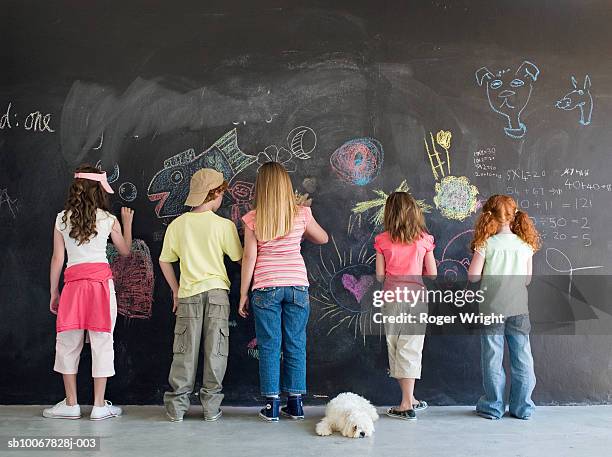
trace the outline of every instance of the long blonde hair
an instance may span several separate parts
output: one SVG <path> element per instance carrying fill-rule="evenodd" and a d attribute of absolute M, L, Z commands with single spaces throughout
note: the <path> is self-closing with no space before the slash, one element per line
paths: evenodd
<path fill-rule="evenodd" d="M 292 230 L 294 219 L 298 212 L 298 207 L 289 175 L 283 166 L 277 162 L 268 162 L 261 166 L 258 172 L 255 185 L 255 208 L 256 212 L 255 225 L 255 236 L 260 241 L 269 241 L 286 235 Z"/>
<path fill-rule="evenodd" d="M 393 242 L 406 244 L 414 242 L 427 232 L 424 216 L 422 211 L 415 199 L 408 192 L 394 192 L 389 195 L 386 201 L 384 213 L 384 228 L 389 234 Z"/>

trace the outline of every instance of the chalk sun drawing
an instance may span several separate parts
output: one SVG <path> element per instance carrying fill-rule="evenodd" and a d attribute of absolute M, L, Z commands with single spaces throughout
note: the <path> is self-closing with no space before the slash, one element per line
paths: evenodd
<path fill-rule="evenodd" d="M 370 222 L 376 226 L 379 226 L 383 224 L 384 212 L 386 201 L 388 194 L 379 188 L 372 191 L 379 197 L 373 199 L 359 202 L 352 208 L 352 212 L 360 219 L 362 214 L 372 211 L 371 215 L 369 218 Z M 423 200 L 417 200 L 417 203 L 422 210 L 422 211 L 427 213 L 431 211 L 432 207 Z M 397 192 L 409 192 L 410 189 L 405 179 L 395 190 Z"/>
<path fill-rule="evenodd" d="M 132 243 L 132 250 L 130 256 L 124 257 L 119 255 L 115 247 L 111 244 L 107 244 L 107 255 L 113 275 L 117 301 L 117 313 L 125 317 L 139 319 L 149 319 L 152 315 L 154 280 L 153 265 L 149 249 L 144 241 L 135 238 Z"/>
<path fill-rule="evenodd" d="M 340 328 L 344 327 L 353 332 L 356 339 L 360 330 L 365 342 L 366 326 L 372 326 L 372 306 L 362 306 L 361 302 L 375 284 L 375 254 L 372 249 L 372 241 L 370 236 L 360 247 L 351 247 L 347 250 L 340 250 L 333 234 L 331 247 L 325 248 L 321 247 L 319 251 L 319 262 L 315 265 L 309 265 L 308 272 L 311 284 L 310 291 L 311 299 L 321 306 L 320 310 L 322 314 L 318 317 L 318 321 L 331 321 L 332 324 L 327 333 L 328 335 Z M 355 225 L 353 221 L 349 219 L 348 236 Z"/>
<path fill-rule="evenodd" d="M 149 185 L 147 193 L 149 200 L 157 203 L 155 211 L 158 218 L 171 217 L 179 215 L 185 211 L 184 202 L 188 194 L 190 178 L 198 170 L 202 168 L 213 168 L 223 173 L 225 178 L 229 183 L 239 173 L 257 160 L 256 156 L 248 155 L 241 151 L 237 142 L 237 129 L 232 129 L 216 141 L 211 147 L 196 155 L 194 149 L 189 149 L 169 158 L 164 161 L 164 168 L 155 174 Z"/>
<path fill-rule="evenodd" d="M 17 203 L 17 199 L 10 197 L 8 193 L 7 189 L 0 189 L 0 209 L 6 207 L 9 213 L 14 220 L 17 216 L 18 208 Z"/>
<path fill-rule="evenodd" d="M 135 200 L 137 196 L 137 188 L 133 183 L 129 182 L 123 182 L 119 187 L 119 195 L 121 199 L 127 202 L 131 202 Z"/>
<path fill-rule="evenodd" d="M 526 60 L 519 65 L 515 72 L 508 68 L 492 72 L 486 67 L 479 68 L 475 73 L 476 82 L 480 86 L 485 85 L 488 102 L 491 109 L 503 117 L 507 121 L 503 132 L 511 138 L 519 139 L 525 136 L 528 129 L 520 118 L 531 97 L 534 84 L 538 77 L 540 72 L 539 68 L 534 64 Z"/>
<path fill-rule="evenodd" d="M 582 86 L 579 85 L 575 77 L 571 75 L 571 81 L 573 89 L 566 93 L 565 95 L 555 102 L 555 107 L 562 110 L 569 111 L 578 108 L 580 115 L 579 123 L 584 126 L 589 125 L 591 122 L 593 109 L 593 98 L 590 91 L 591 85 L 591 81 L 589 75 L 586 75 Z"/>
<path fill-rule="evenodd" d="M 464 176 L 458 177 L 450 175 L 451 171 L 451 156 L 450 151 L 452 135 L 450 131 L 439 130 L 434 139 L 433 133 L 429 132 L 430 141 L 426 135 L 424 139 L 425 147 L 434 178 L 441 181 L 435 183 L 434 205 L 446 219 L 462 221 L 478 209 L 478 189 Z M 435 144 L 437 144 L 445 150 L 445 159 L 442 158 Z"/>
<path fill-rule="evenodd" d="M 384 154 L 382 145 L 378 140 L 368 137 L 352 139 L 346 142 L 337 149 L 332 154 L 330 158 L 330 163 L 333 170 L 340 179 L 348 183 L 360 186 L 364 186 L 374 180 L 379 174 L 383 164 Z"/>

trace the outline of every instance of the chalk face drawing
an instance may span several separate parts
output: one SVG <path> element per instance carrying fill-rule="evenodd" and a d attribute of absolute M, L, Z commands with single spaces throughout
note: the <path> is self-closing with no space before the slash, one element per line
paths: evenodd
<path fill-rule="evenodd" d="M 264 150 L 258 154 L 257 161 L 260 166 L 267 162 L 277 162 L 283 165 L 286 170 L 291 173 L 297 171 L 297 164 L 294 159 L 306 160 L 311 158 L 311 154 L 316 147 L 317 139 L 315 132 L 310 127 L 304 126 L 300 126 L 291 130 L 287 137 L 287 149 L 283 146 L 271 145 L 267 146 Z"/>
<path fill-rule="evenodd" d="M 232 200 L 230 207 L 230 213 L 232 221 L 239 226 L 241 225 L 241 217 L 252 209 L 252 202 L 254 198 L 254 184 L 246 181 L 236 181 L 229 187 L 228 192 Z"/>
<path fill-rule="evenodd" d="M 573 89 L 567 93 L 554 104 L 556 108 L 567 111 L 578 109 L 580 113 L 579 123 L 584 126 L 589 125 L 591 121 L 593 109 L 593 98 L 590 91 L 591 85 L 591 81 L 589 75 L 586 75 L 583 84 L 579 85 L 575 77 L 571 75 L 571 81 Z"/>
<path fill-rule="evenodd" d="M 3 189 L 0 189 L 0 209 L 3 210 L 6 208 L 9 215 L 14 219 L 17 217 L 18 209 L 17 203 L 17 199 L 11 198 L 9 194 L 7 188 Z"/>
<path fill-rule="evenodd" d="M 364 186 L 374 180 L 379 174 L 383 164 L 384 153 L 382 145 L 378 140 L 371 138 L 366 137 L 362 138 L 356 138 L 346 142 L 333 152 L 330 158 L 330 163 L 333 170 L 340 179 L 348 183 L 360 186 Z"/>
<path fill-rule="evenodd" d="M 454 220 L 462 221 L 475 212 L 477 208 L 478 200 L 478 189 L 470 183 L 467 177 L 446 176 L 439 182 L 435 184 L 435 194 L 433 199 L 436 207 L 439 210 L 443 217 Z"/>
<path fill-rule="evenodd" d="M 139 319 L 150 319 L 152 312 L 154 281 L 153 265 L 148 247 L 143 240 L 135 239 L 132 243 L 132 253 L 126 257 L 120 256 L 112 244 L 107 244 L 107 255 L 113 275 L 117 301 L 117 313 L 125 317 Z"/>
<path fill-rule="evenodd" d="M 493 72 L 483 66 L 474 73 L 479 86 L 485 85 L 488 102 L 492 110 L 502 116 L 507 123 L 504 129 L 505 134 L 512 138 L 519 139 L 524 137 L 527 131 L 527 126 L 521 121 L 521 116 L 531 97 L 534 84 L 538 77 L 540 72 L 539 68 L 534 64 L 526 60 L 519 65 L 515 72 L 508 68 Z"/>
<path fill-rule="evenodd" d="M 385 204 L 388 197 L 388 194 L 378 188 L 372 191 L 379 197 L 369 200 L 359 202 L 352 208 L 352 212 L 360 218 L 362 214 L 372 211 L 372 213 L 369 219 L 372 224 L 376 226 L 379 226 L 383 224 Z M 423 200 L 417 200 L 417 203 L 423 212 L 427 213 L 431 211 L 432 207 Z M 409 192 L 410 189 L 405 179 L 395 190 L 397 192 Z"/>
<path fill-rule="evenodd" d="M 131 202 L 135 200 L 137 196 L 137 188 L 133 183 L 129 182 L 124 182 L 119 186 L 119 190 L 118 192 L 121 199 L 127 202 Z"/>
<path fill-rule="evenodd" d="M 184 202 L 188 194 L 190 178 L 196 171 L 202 168 L 213 168 L 223 173 L 226 180 L 231 183 L 234 176 L 256 161 L 256 157 L 243 153 L 238 146 L 236 129 L 232 129 L 216 141 L 211 147 L 196 155 L 194 149 L 189 149 L 165 160 L 163 169 L 156 173 L 149 185 L 147 194 L 150 201 L 158 202 L 155 209 L 158 218 L 178 216 L 185 211 Z"/>

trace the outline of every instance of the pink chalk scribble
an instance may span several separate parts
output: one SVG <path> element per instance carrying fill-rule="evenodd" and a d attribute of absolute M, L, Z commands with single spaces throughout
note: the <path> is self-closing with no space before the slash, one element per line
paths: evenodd
<path fill-rule="evenodd" d="M 367 291 L 374 283 L 374 279 L 372 275 L 367 275 L 361 276 L 358 280 L 353 274 L 343 274 L 341 279 L 343 287 L 351 293 L 359 304 Z"/>
<path fill-rule="evenodd" d="M 132 243 L 132 253 L 127 257 L 119 256 L 114 246 L 108 244 L 107 254 L 112 272 L 116 293 L 118 314 L 128 318 L 143 319 L 150 319 L 152 312 L 154 281 L 153 266 L 149 249 L 143 240 L 135 239 Z"/>
<path fill-rule="evenodd" d="M 228 191 L 234 201 L 230 208 L 231 219 L 236 225 L 241 226 L 241 217 L 252 209 L 252 201 L 254 197 L 254 184 L 249 182 L 241 181 L 236 181 L 229 189 Z"/>
<path fill-rule="evenodd" d="M 257 338 L 252 338 L 247 345 L 247 352 L 249 356 L 255 359 L 259 359 L 259 351 L 257 345 Z"/>

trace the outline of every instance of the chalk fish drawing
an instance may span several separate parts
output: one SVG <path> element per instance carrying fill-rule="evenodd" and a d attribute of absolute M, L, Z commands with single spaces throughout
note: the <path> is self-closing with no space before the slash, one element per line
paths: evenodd
<path fill-rule="evenodd" d="M 153 265 L 149 249 L 144 241 L 135 238 L 132 243 L 132 250 L 130 255 L 126 257 L 120 256 L 112 244 L 107 244 L 107 255 L 113 275 L 117 301 L 117 313 L 125 317 L 139 319 L 149 319 L 152 315 L 154 280 Z"/>
<path fill-rule="evenodd" d="M 186 150 L 164 161 L 164 168 L 154 175 L 149 185 L 147 194 L 150 201 L 157 202 L 155 211 L 158 218 L 171 217 L 176 216 L 184 212 L 184 202 L 188 194 L 190 177 L 198 170 L 202 168 L 213 168 L 223 173 L 225 179 L 229 182 L 239 173 L 257 160 L 255 156 L 245 154 L 238 147 L 236 129 L 232 129 L 220 138 L 209 148 L 197 155 L 193 149 Z"/>
<path fill-rule="evenodd" d="M 383 164 L 384 154 L 382 144 L 377 140 L 372 138 L 364 137 L 350 140 L 346 142 L 333 152 L 330 158 L 330 163 L 333 170 L 340 179 L 348 183 L 360 186 L 364 186 L 374 180 L 379 174 Z"/>
<path fill-rule="evenodd" d="M 376 226 L 379 226 L 383 224 L 385 206 L 388 194 L 382 190 L 376 189 L 372 191 L 379 197 L 373 199 L 359 202 L 352 208 L 352 212 L 360 218 L 362 214 L 371 210 L 375 210 L 368 220 Z M 423 200 L 417 200 L 417 203 L 423 212 L 427 213 L 431 211 L 432 207 Z M 405 179 L 395 190 L 397 192 L 409 192 L 410 189 Z"/>
<path fill-rule="evenodd" d="M 529 101 L 533 90 L 533 85 L 539 76 L 540 70 L 535 64 L 525 60 L 514 72 L 508 68 L 500 70 L 494 73 L 485 67 L 479 68 L 475 73 L 476 80 L 479 86 L 485 84 L 488 101 L 492 110 L 506 119 L 507 124 L 504 128 L 505 134 L 512 138 L 519 139 L 524 137 L 527 131 L 527 126 L 521 121 L 521 116 Z"/>
<path fill-rule="evenodd" d="M 555 103 L 555 107 L 559 109 L 569 111 L 578 108 L 580 113 L 579 123 L 585 126 L 590 124 L 591 122 L 593 107 L 593 98 L 590 91 L 591 85 L 591 81 L 589 75 L 586 75 L 582 87 L 579 86 L 575 77 L 571 75 L 571 82 L 574 89 L 567 93 Z"/>

